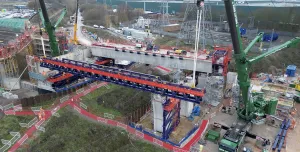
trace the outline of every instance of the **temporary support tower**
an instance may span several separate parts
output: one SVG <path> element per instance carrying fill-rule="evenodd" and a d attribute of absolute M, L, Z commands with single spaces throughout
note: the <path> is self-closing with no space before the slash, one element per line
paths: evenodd
<path fill-rule="evenodd" d="M 167 140 L 172 132 L 172 130 L 173 132 L 178 125 L 179 125 L 180 121 L 180 100 L 173 98 L 167 98 L 165 103 L 163 105 L 163 128 L 162 139 Z"/>

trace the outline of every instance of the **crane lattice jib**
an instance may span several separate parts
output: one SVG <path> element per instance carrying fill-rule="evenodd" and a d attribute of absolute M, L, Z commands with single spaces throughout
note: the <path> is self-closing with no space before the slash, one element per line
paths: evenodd
<path fill-rule="evenodd" d="M 51 50 L 51 54 L 53 57 L 61 55 L 60 54 L 60 50 L 58 46 L 58 42 L 56 41 L 55 30 L 55 29 L 59 24 L 62 19 L 66 13 L 66 9 L 63 10 L 62 14 L 59 18 L 59 19 L 54 26 L 52 24 L 49 18 L 46 7 L 44 0 L 39 0 L 40 5 L 41 7 L 41 11 L 40 16 L 42 21 L 44 21 L 43 25 L 44 25 L 49 37 L 50 46 Z"/>

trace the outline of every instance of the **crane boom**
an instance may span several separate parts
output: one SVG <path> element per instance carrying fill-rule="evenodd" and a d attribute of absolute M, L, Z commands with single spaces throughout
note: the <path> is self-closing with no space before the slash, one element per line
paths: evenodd
<path fill-rule="evenodd" d="M 76 9 L 75 17 L 74 28 L 73 33 L 74 31 L 73 36 L 73 40 L 70 41 L 74 43 L 74 44 L 78 44 L 77 31 L 78 16 L 79 6 L 78 0 L 77 0 Z"/>
<path fill-rule="evenodd" d="M 260 41 L 264 34 L 265 33 L 260 33 L 253 39 L 255 40 L 251 40 L 253 41 L 247 46 L 245 50 L 244 51 L 246 55 L 254 45 L 256 42 Z"/>
<path fill-rule="evenodd" d="M 250 65 L 264 58 L 285 48 L 294 47 L 300 42 L 300 38 L 295 38 L 283 44 L 278 46 L 263 54 L 253 58 L 249 60 L 247 58 L 247 54 L 249 51 L 258 40 L 260 40 L 264 33 L 259 33 L 258 35 L 250 44 L 244 51 L 243 46 L 240 34 L 240 30 L 235 5 L 235 0 L 224 0 L 225 7 L 232 40 L 234 51 L 234 56 L 236 64 L 236 67 L 238 75 L 238 80 L 242 96 L 242 102 L 239 102 L 238 110 L 238 116 L 243 119 L 249 121 L 253 119 L 257 110 L 261 110 L 254 107 L 253 102 L 249 98 L 249 89 L 250 85 L 249 70 Z"/>
<path fill-rule="evenodd" d="M 63 11 L 62 16 L 61 14 L 59 21 L 55 24 L 58 24 L 55 26 L 54 27 L 50 21 L 47 11 L 46 6 L 44 0 L 39 0 L 40 5 L 41 9 L 42 15 L 40 14 L 42 20 L 49 37 L 50 46 L 51 52 L 52 57 L 59 56 L 60 54 L 60 50 L 58 46 L 58 42 L 56 40 L 55 29 L 56 27 L 60 22 L 65 14 L 66 10 Z"/>
<path fill-rule="evenodd" d="M 42 26 L 45 27 L 45 23 L 44 25 L 45 22 L 41 9 L 38 10 L 39 14 L 40 18 L 41 18 Z"/>
<path fill-rule="evenodd" d="M 300 37 L 296 37 L 296 38 L 291 39 L 293 40 L 288 41 L 281 45 L 277 46 L 265 53 L 253 58 L 249 60 L 249 63 L 252 64 L 257 62 L 264 58 L 277 52 L 283 49 L 287 48 L 294 47 L 299 43 L 300 43 Z"/>
<path fill-rule="evenodd" d="M 64 17 L 67 12 L 67 10 L 68 9 L 64 8 L 61 15 L 60 16 L 54 26 L 55 29 L 60 23 Z"/>

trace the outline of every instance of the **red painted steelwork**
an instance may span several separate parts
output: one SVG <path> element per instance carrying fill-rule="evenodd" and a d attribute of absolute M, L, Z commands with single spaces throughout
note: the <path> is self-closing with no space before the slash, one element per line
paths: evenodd
<path fill-rule="evenodd" d="M 153 81 L 145 80 L 131 77 L 122 75 L 120 74 L 116 74 L 93 69 L 79 66 L 74 65 L 51 60 L 43 58 L 42 59 L 41 63 L 42 62 L 51 64 L 64 67 L 67 68 L 75 69 L 81 71 L 97 74 L 109 77 L 111 77 L 123 80 L 128 81 L 135 83 L 151 86 L 163 89 L 166 89 L 182 93 L 193 95 L 198 97 L 202 97 L 204 96 L 204 92 L 203 91 L 199 91 L 193 90 L 186 88 L 181 88 L 177 86 L 167 85 L 169 84 L 163 84 Z"/>

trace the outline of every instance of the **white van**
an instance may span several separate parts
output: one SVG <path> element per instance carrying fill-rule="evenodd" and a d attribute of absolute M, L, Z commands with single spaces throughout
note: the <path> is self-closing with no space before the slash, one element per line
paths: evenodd
<path fill-rule="evenodd" d="M 94 28 L 99 28 L 99 26 L 97 25 L 93 25 Z"/>
<path fill-rule="evenodd" d="M 136 44 L 136 48 L 142 48 L 142 44 Z"/>

